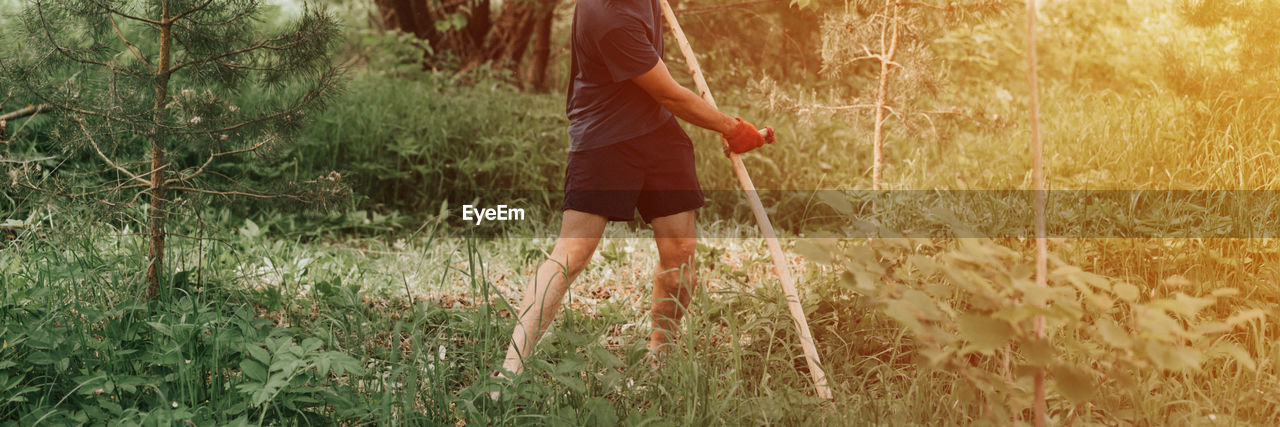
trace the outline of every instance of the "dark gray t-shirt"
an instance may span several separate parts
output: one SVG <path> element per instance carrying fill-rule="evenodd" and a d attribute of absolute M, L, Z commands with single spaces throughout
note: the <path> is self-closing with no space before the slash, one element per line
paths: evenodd
<path fill-rule="evenodd" d="M 566 109 L 570 122 L 571 152 L 603 147 L 648 133 L 671 119 L 673 115 L 629 79 L 650 70 L 658 63 L 663 46 L 662 39 L 661 10 L 656 0 L 580 0 L 576 3 L 572 33 L 572 67 Z"/>

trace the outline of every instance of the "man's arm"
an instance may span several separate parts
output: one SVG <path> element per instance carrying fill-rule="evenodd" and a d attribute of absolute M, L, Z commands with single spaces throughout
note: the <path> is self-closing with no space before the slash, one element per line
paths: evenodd
<path fill-rule="evenodd" d="M 648 93 L 651 97 L 678 117 L 694 125 L 723 134 L 730 133 L 737 125 L 738 121 L 734 118 L 721 112 L 690 90 L 678 84 L 670 75 L 668 70 L 663 61 L 659 60 L 653 68 L 631 79 L 636 84 Z"/>

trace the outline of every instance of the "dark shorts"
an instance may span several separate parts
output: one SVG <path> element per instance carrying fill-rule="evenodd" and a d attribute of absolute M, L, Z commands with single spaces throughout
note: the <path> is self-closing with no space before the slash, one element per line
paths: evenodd
<path fill-rule="evenodd" d="M 604 216 L 612 221 L 631 221 L 637 209 L 646 224 L 657 218 L 695 209 L 704 205 L 705 201 L 696 174 L 692 142 L 673 118 L 655 130 L 644 135 L 603 147 L 569 153 L 566 172 L 564 210 L 575 210 Z"/>

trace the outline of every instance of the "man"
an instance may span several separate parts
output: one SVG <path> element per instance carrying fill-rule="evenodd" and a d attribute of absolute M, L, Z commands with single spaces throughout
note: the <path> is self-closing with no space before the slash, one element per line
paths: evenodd
<path fill-rule="evenodd" d="M 653 229 L 660 259 L 655 273 L 651 312 L 653 328 L 647 347 L 654 353 L 661 352 L 677 329 L 696 283 L 693 260 L 696 243 L 693 211 L 705 204 L 695 171 L 693 145 L 673 116 L 722 134 L 731 151 L 742 154 L 767 142 L 751 124 L 724 114 L 673 80 L 662 60 L 661 10 L 657 0 L 580 0 L 576 2 L 572 33 L 571 80 L 567 100 L 571 146 L 567 166 L 561 231 L 549 259 L 542 263 L 525 291 L 503 368 L 508 373 L 522 373 L 524 361 L 557 312 L 568 286 L 588 263 L 608 221 L 631 221 L 636 210 Z"/>

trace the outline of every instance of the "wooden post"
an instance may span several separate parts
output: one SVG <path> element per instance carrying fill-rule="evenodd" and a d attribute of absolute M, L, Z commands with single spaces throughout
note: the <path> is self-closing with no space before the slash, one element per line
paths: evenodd
<path fill-rule="evenodd" d="M 817 395 L 825 399 L 832 400 L 832 395 L 824 372 L 820 366 L 820 360 L 809 329 L 806 317 L 785 257 L 773 228 L 743 162 L 737 154 L 730 153 L 729 157 L 736 176 L 744 191 L 770 252 L 775 269 L 787 298 L 788 306 L 800 339 L 808 367 L 814 381 Z M 715 107 L 715 102 L 691 47 L 677 20 L 671 7 L 667 0 L 659 0 L 664 15 L 673 33 L 690 69 L 701 97 Z"/>

